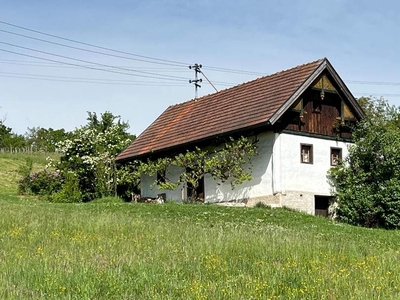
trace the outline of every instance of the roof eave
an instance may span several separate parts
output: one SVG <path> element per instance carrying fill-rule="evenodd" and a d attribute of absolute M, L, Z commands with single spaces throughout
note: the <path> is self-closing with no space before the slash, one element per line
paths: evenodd
<path fill-rule="evenodd" d="M 153 155 L 158 155 L 167 152 L 176 150 L 182 148 L 189 147 L 195 145 L 199 143 L 203 143 L 220 137 L 225 137 L 241 133 L 241 132 L 245 133 L 246 132 L 257 131 L 257 129 L 264 128 L 271 130 L 272 129 L 271 125 L 269 121 L 265 122 L 259 123 L 253 125 L 241 128 L 236 129 L 231 131 L 223 132 L 210 136 L 188 142 L 184 144 L 175 145 L 170 147 L 154 150 L 139 154 L 126 157 L 118 158 L 118 157 L 114 160 L 118 163 L 124 163 L 130 161 L 143 159 Z"/>

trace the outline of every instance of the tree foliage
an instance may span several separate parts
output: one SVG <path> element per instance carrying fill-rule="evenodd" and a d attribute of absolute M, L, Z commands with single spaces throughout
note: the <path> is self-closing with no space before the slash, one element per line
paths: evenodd
<path fill-rule="evenodd" d="M 48 128 L 48 129 L 40 127 L 33 127 L 28 129 L 24 136 L 28 145 L 35 151 L 54 152 L 56 151 L 56 144 L 67 139 L 70 135 L 70 133 L 65 131 L 65 129 L 58 129 Z"/>
<path fill-rule="evenodd" d="M 115 116 L 109 112 L 105 112 L 99 116 L 95 113 L 88 112 L 87 124 L 71 132 L 70 138 L 64 140 L 57 143 L 57 149 L 62 155 L 60 161 L 52 164 L 60 171 L 64 178 L 70 178 L 69 182 L 71 190 L 77 180 L 79 189 L 84 201 L 89 201 L 93 199 L 111 195 L 115 195 L 117 183 L 117 172 L 114 161 L 117 155 L 131 143 L 135 137 L 127 132 L 129 126 L 127 122 L 122 122 L 120 116 Z M 73 174 L 72 177 L 66 174 Z"/>
<path fill-rule="evenodd" d="M 12 132 L 12 128 L 9 127 L 4 124 L 4 120 L 0 120 L 0 148 L 21 148 L 26 146 L 27 145 L 25 140 L 23 136 Z"/>
<path fill-rule="evenodd" d="M 197 196 L 196 192 L 200 181 L 206 174 L 210 174 L 217 182 L 224 182 L 229 181 L 233 189 L 238 184 L 251 179 L 252 165 L 252 158 L 257 155 L 257 147 L 256 143 L 251 141 L 248 138 L 242 137 L 238 139 L 231 138 L 221 148 L 207 148 L 201 149 L 197 147 L 175 155 L 139 163 L 136 174 L 146 174 L 150 176 L 157 174 L 161 174 L 154 183 L 161 190 L 172 190 L 182 184 L 191 187 L 191 192 L 188 200 L 193 201 L 197 200 Z M 167 168 L 171 166 L 179 167 L 182 171 L 181 175 L 178 180 L 173 181 L 169 176 Z"/>
<path fill-rule="evenodd" d="M 390 105 L 383 99 L 375 99 L 363 98 L 359 100 L 366 113 L 366 117 L 353 132 L 354 146 L 350 147 L 348 156 L 342 164 L 331 169 L 329 174 L 332 184 L 335 188 L 335 195 L 338 200 L 338 216 L 340 220 L 351 224 L 369 227 L 400 228 L 400 222 L 400 121 L 400 108 Z"/>

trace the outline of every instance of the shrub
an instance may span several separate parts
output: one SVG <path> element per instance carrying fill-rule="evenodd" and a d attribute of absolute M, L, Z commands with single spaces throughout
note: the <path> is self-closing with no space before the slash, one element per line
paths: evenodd
<path fill-rule="evenodd" d="M 79 182 L 77 178 L 74 174 L 69 173 L 65 173 L 65 181 L 60 190 L 49 197 L 49 200 L 56 203 L 77 203 L 82 202 L 82 194 L 79 187 Z"/>
<path fill-rule="evenodd" d="M 47 195 L 53 194 L 61 189 L 62 183 L 62 179 L 59 172 L 50 172 L 43 170 L 25 176 L 19 181 L 18 186 L 18 192 L 21 194 Z"/>
<path fill-rule="evenodd" d="M 126 131 L 129 127 L 128 123 L 121 121 L 120 116 L 115 116 L 109 112 L 102 113 L 100 118 L 94 113 L 89 113 L 88 124 L 76 129 L 70 134 L 70 138 L 57 143 L 57 150 L 61 156 L 59 162 L 50 162 L 54 167 L 62 172 L 61 174 L 73 172 L 77 178 L 80 191 L 84 202 L 90 201 L 96 198 L 115 195 L 117 180 L 115 161 L 116 156 L 131 143 L 134 137 Z"/>
<path fill-rule="evenodd" d="M 369 101 L 368 119 L 360 122 L 353 132 L 353 139 L 356 144 L 349 148 L 349 154 L 341 164 L 332 168 L 328 175 L 334 190 L 334 194 L 338 203 L 337 215 L 339 220 L 354 225 L 359 225 L 367 227 L 380 227 L 390 229 L 400 229 L 400 151 L 400 108 L 392 107 L 385 100 L 381 99 L 376 101 Z"/>

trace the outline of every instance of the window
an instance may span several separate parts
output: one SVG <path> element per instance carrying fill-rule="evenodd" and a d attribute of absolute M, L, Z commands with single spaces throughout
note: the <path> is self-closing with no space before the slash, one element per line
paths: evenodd
<path fill-rule="evenodd" d="M 339 164 L 342 159 L 342 149 L 340 148 L 331 148 L 330 156 L 331 166 L 335 166 Z"/>
<path fill-rule="evenodd" d="M 309 144 L 301 144 L 301 163 L 305 163 L 312 164 L 313 162 L 313 146 Z"/>

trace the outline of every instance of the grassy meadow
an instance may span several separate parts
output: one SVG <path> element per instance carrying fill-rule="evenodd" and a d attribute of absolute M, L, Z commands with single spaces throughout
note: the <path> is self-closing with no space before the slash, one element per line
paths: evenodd
<path fill-rule="evenodd" d="M 400 299 L 400 231 L 374 230 L 354 227 L 284 209 L 222 207 L 213 205 L 196 205 L 167 203 L 162 205 L 124 203 L 114 198 L 105 199 L 84 204 L 61 204 L 47 203 L 34 198 L 19 197 L 16 193 L 17 169 L 25 160 L 0 156 L 0 299 Z"/>

